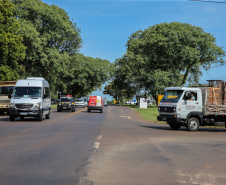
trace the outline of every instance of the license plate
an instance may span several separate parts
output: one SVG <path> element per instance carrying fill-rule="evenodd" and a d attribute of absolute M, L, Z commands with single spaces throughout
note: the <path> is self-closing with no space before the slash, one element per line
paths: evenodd
<path fill-rule="evenodd" d="M 21 112 L 20 115 L 27 115 L 27 112 Z"/>
<path fill-rule="evenodd" d="M 164 117 L 163 116 L 162 121 L 167 121 L 166 117 Z"/>

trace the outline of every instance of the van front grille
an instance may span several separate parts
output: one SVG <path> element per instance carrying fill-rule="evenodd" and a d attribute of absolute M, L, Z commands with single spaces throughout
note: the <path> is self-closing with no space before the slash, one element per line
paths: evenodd
<path fill-rule="evenodd" d="M 23 108 L 21 109 L 32 108 L 33 106 L 33 104 L 15 104 L 16 108 Z"/>

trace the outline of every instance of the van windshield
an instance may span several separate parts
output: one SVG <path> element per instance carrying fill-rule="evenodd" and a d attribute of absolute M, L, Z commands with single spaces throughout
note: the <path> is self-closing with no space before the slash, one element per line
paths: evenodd
<path fill-rule="evenodd" d="M 41 96 L 41 87 L 15 87 L 14 93 L 14 97 L 22 97 L 26 98 L 31 97 L 36 97 L 40 98 Z"/>
<path fill-rule="evenodd" d="M 178 102 L 183 92 L 183 90 L 168 90 L 163 97 L 161 101 L 162 102 Z"/>

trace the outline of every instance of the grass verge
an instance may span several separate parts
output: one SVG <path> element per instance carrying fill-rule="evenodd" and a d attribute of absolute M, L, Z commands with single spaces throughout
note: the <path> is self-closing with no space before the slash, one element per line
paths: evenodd
<path fill-rule="evenodd" d="M 143 119 L 154 122 L 161 123 L 167 123 L 165 122 L 161 122 L 157 120 L 157 116 L 159 115 L 158 111 L 158 107 L 155 105 L 148 105 L 148 108 L 147 109 L 143 108 L 139 108 L 139 106 L 137 105 L 127 105 L 128 107 L 134 109 L 132 110 L 136 110 Z"/>
<path fill-rule="evenodd" d="M 57 109 L 57 104 L 53 104 L 52 106 L 51 104 L 51 109 Z"/>

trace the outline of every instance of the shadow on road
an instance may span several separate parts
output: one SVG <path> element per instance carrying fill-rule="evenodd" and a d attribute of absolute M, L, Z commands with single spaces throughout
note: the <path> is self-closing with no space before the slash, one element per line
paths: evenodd
<path fill-rule="evenodd" d="M 166 125 L 167 126 L 140 126 L 140 127 L 152 129 L 163 130 L 179 131 L 188 131 L 186 127 L 182 127 L 178 130 L 174 130 L 170 128 L 170 127 Z M 205 127 L 204 129 L 204 127 L 200 127 L 197 132 L 225 132 L 226 130 L 226 129 L 222 128 L 211 128 L 213 127 L 209 128 Z M 192 133 L 194 133 L 193 131 Z"/>

